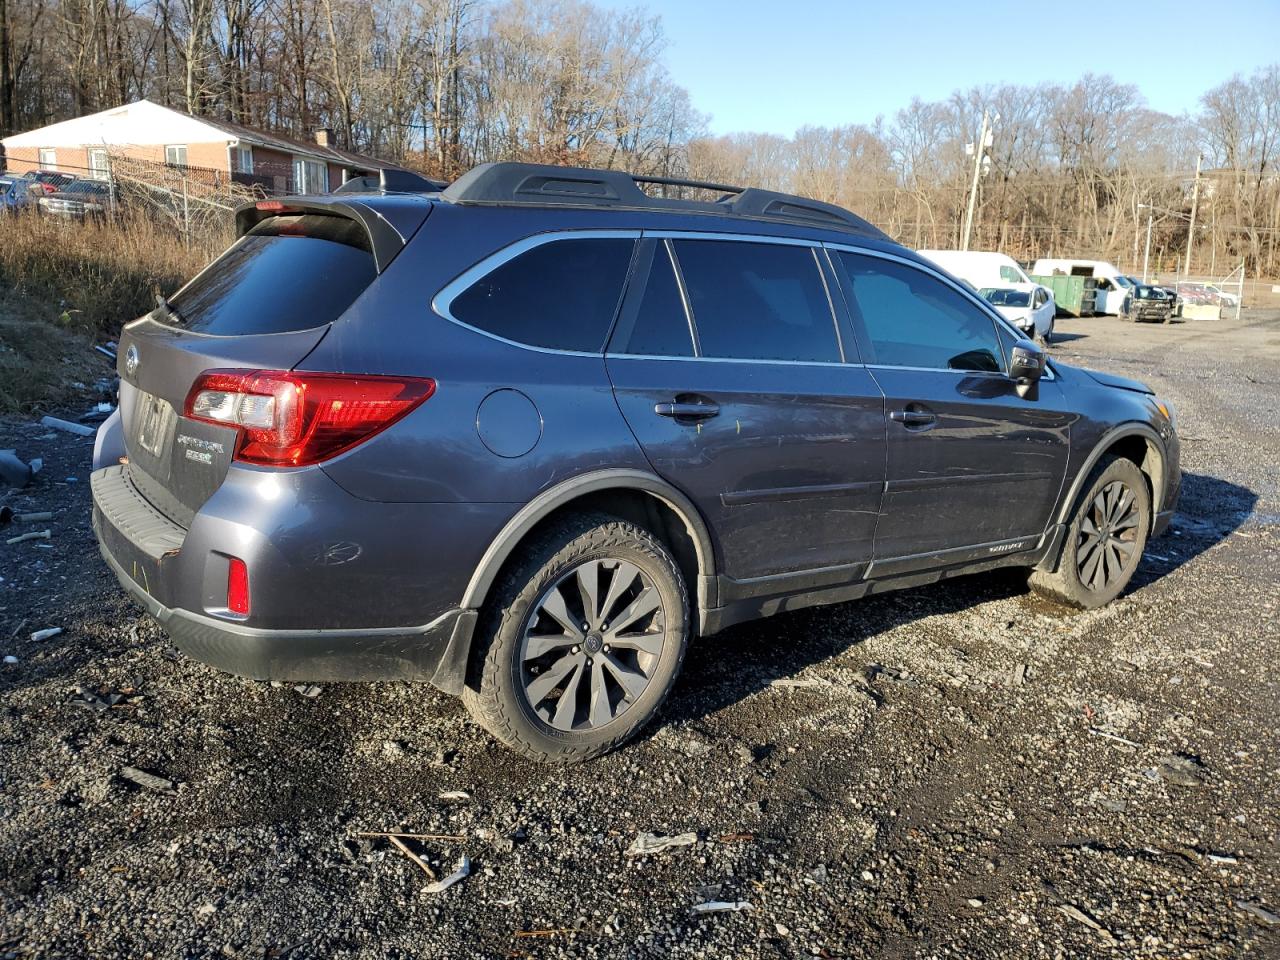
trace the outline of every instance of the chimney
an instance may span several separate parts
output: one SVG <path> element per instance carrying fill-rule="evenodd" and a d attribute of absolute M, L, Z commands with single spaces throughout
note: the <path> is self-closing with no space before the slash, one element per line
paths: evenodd
<path fill-rule="evenodd" d="M 316 128 L 314 135 L 316 143 L 323 147 L 335 147 L 335 143 L 334 132 L 332 128 L 326 127 Z"/>

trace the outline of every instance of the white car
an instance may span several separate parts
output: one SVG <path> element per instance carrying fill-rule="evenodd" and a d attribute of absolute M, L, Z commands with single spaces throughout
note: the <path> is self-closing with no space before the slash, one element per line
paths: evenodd
<path fill-rule="evenodd" d="M 1049 343 L 1053 331 L 1056 308 L 1051 292 L 1041 285 L 1032 283 L 1012 283 L 999 287 L 984 287 L 977 291 L 1017 328 L 1030 337 Z"/>

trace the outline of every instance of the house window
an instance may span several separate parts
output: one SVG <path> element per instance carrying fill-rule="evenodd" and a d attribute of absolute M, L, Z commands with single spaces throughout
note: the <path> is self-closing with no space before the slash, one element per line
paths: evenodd
<path fill-rule="evenodd" d="M 166 145 L 165 150 L 165 164 L 172 167 L 186 168 L 187 164 L 187 145 Z"/>
<path fill-rule="evenodd" d="M 108 152 L 104 149 L 91 149 L 88 154 L 89 158 L 90 173 L 92 178 L 104 180 L 110 178 L 110 165 Z"/>
<path fill-rule="evenodd" d="M 41 148 L 38 152 L 39 165 L 42 170 L 56 170 L 56 153 L 54 149 L 45 149 Z"/>
<path fill-rule="evenodd" d="M 328 192 L 327 166 L 320 162 L 295 157 L 293 167 L 295 192 L 316 194 Z"/>
<path fill-rule="evenodd" d="M 233 172 L 239 173 L 250 174 L 254 172 L 252 147 L 244 145 L 237 145 L 232 148 L 232 154 Z"/>

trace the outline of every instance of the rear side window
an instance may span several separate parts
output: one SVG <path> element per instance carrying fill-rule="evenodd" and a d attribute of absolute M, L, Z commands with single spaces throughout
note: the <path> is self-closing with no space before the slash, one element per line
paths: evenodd
<path fill-rule="evenodd" d="M 665 243 L 659 242 L 654 252 L 652 263 L 634 324 L 620 351 L 630 355 L 673 357 L 693 357 L 694 351 L 690 325 L 675 275 L 669 251 Z"/>
<path fill-rule="evenodd" d="M 806 246 L 730 241 L 678 240 L 673 245 L 686 285 L 698 337 L 701 356 L 713 358 L 840 362 L 841 356 L 832 314 L 814 251 Z"/>
<path fill-rule="evenodd" d="M 258 223 L 171 300 L 174 311 L 162 320 L 196 332 L 226 336 L 289 332 L 327 325 L 337 319 L 376 277 L 376 266 L 365 231 L 358 223 L 341 217 L 306 214 L 271 218 Z"/>
<path fill-rule="evenodd" d="M 498 266 L 455 297 L 449 305 L 449 312 L 458 321 L 509 340 L 538 347 L 585 352 L 601 352 L 619 303 L 635 243 L 631 238 L 583 238 L 551 241 L 535 247 Z"/>
<path fill-rule="evenodd" d="M 1000 372 L 1003 368 L 1001 349 L 993 319 L 953 288 L 921 270 L 890 260 L 841 252 L 836 259 L 843 271 L 849 292 L 849 305 L 855 321 L 861 323 L 874 349 L 874 362 L 890 366 Z"/>

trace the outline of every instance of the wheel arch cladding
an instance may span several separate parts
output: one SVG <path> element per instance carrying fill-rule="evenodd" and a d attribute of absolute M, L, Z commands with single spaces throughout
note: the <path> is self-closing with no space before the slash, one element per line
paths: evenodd
<path fill-rule="evenodd" d="M 519 556 L 520 546 L 542 529 L 574 513 L 607 513 L 639 524 L 659 538 L 672 553 L 694 597 L 700 627 L 707 609 L 715 605 L 714 589 L 716 566 L 710 534 L 695 506 L 678 490 L 654 475 L 634 470 L 607 470 L 579 476 L 546 490 L 520 510 L 497 535 L 477 566 L 462 600 L 462 608 L 479 610 L 504 569 Z"/>
<path fill-rule="evenodd" d="M 1152 523 L 1160 510 L 1165 492 L 1165 455 L 1162 443 L 1156 431 L 1146 424 L 1135 422 L 1118 426 L 1103 436 L 1078 471 L 1057 513 L 1057 523 L 1067 523 L 1091 472 L 1104 457 L 1110 455 L 1130 460 L 1136 464 L 1147 480 L 1151 497 Z"/>

